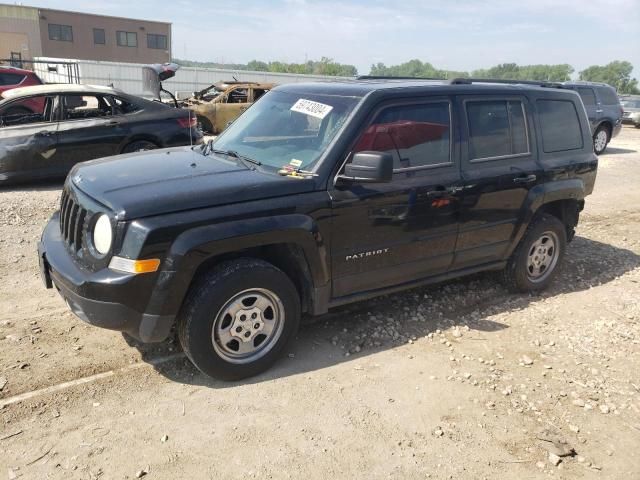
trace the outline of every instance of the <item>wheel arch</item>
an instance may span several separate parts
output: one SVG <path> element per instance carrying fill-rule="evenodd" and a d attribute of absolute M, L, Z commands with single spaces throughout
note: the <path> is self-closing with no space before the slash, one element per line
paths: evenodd
<path fill-rule="evenodd" d="M 173 243 L 165 259 L 147 309 L 149 312 L 175 315 L 179 310 L 189 290 L 197 278 L 220 262 L 241 257 L 257 258 L 268 262 L 280 269 L 292 280 L 299 292 L 304 312 L 318 312 L 316 291 L 329 283 L 328 251 L 324 241 L 311 217 L 295 214 L 278 217 L 271 217 L 203 226 L 183 232 Z"/>
<path fill-rule="evenodd" d="M 119 150 L 120 153 L 123 153 L 125 148 L 135 142 L 140 141 L 147 141 L 153 143 L 159 147 L 157 148 L 161 148 L 164 146 L 162 141 L 157 137 L 153 135 L 141 133 L 142 134 L 136 134 L 124 140 L 121 144 Z"/>
<path fill-rule="evenodd" d="M 507 258 L 511 255 L 524 235 L 528 226 L 537 214 L 546 213 L 554 216 L 564 223 L 567 229 L 567 239 L 572 238 L 574 229 L 578 221 L 578 215 L 584 206 L 584 199 L 588 192 L 585 182 L 580 178 L 574 178 L 566 180 L 555 181 L 536 186 L 530 190 L 524 203 L 520 216 L 521 220 L 513 233 L 510 247 L 507 252 Z"/>
<path fill-rule="evenodd" d="M 605 119 L 599 123 L 594 131 L 594 139 L 595 137 L 595 133 L 602 127 L 606 128 L 608 133 L 608 137 L 610 141 L 613 131 L 613 125 L 611 121 L 607 119 Z"/>

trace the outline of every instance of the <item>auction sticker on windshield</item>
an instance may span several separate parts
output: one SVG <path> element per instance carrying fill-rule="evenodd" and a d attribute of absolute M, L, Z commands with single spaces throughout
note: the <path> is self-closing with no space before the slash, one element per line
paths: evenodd
<path fill-rule="evenodd" d="M 332 106 L 309 100 L 305 99 L 300 99 L 289 109 L 292 111 L 315 117 L 315 118 L 324 119 L 330 112 L 333 108 Z"/>

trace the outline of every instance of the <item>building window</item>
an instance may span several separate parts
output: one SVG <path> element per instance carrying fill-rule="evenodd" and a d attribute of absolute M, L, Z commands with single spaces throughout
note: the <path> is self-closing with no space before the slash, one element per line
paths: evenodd
<path fill-rule="evenodd" d="M 133 47 L 137 47 L 137 33 L 133 32 L 117 31 L 117 46 Z"/>
<path fill-rule="evenodd" d="M 105 30 L 103 29 L 98 28 L 94 28 L 93 31 L 94 44 L 104 45 L 106 43 Z"/>
<path fill-rule="evenodd" d="M 49 38 L 50 40 L 61 41 L 73 42 L 73 34 L 72 27 L 67 25 L 49 24 L 48 26 Z"/>
<path fill-rule="evenodd" d="M 158 49 L 167 50 L 167 35 L 151 34 L 147 34 L 147 47 L 151 49 Z"/>

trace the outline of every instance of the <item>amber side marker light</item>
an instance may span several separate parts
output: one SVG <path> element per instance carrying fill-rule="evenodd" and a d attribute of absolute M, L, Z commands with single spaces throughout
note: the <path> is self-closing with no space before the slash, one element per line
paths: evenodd
<path fill-rule="evenodd" d="M 157 259 L 133 260 L 115 256 L 110 260 L 109 268 L 120 271 L 137 274 L 154 272 L 158 270 L 161 261 Z"/>

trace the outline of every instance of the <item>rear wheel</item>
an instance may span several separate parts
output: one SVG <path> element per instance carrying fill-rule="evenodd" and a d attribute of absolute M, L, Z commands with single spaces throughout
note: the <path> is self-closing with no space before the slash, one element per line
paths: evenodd
<path fill-rule="evenodd" d="M 610 140 L 609 135 L 609 131 L 607 127 L 602 124 L 596 131 L 593 136 L 594 150 L 597 155 L 602 154 L 605 150 Z"/>
<path fill-rule="evenodd" d="M 547 214 L 543 214 L 534 219 L 520 243 L 509 260 L 503 274 L 503 280 L 509 290 L 515 292 L 531 292 L 543 290 L 550 284 L 564 255 L 567 243 L 565 226 L 555 217 Z"/>
<path fill-rule="evenodd" d="M 159 148 L 158 145 L 150 141 L 142 140 L 138 140 L 140 141 L 135 141 L 127 145 L 123 148 L 122 153 L 130 153 L 142 151 L 151 150 Z"/>
<path fill-rule="evenodd" d="M 235 380 L 253 376 L 266 370 L 277 360 L 285 346 L 297 331 L 300 319 L 300 302 L 297 290 L 287 275 L 269 263 L 256 259 L 242 258 L 222 263 L 196 281 L 186 299 L 178 319 L 178 335 L 186 355 L 199 370 L 212 377 L 224 380 Z"/>

